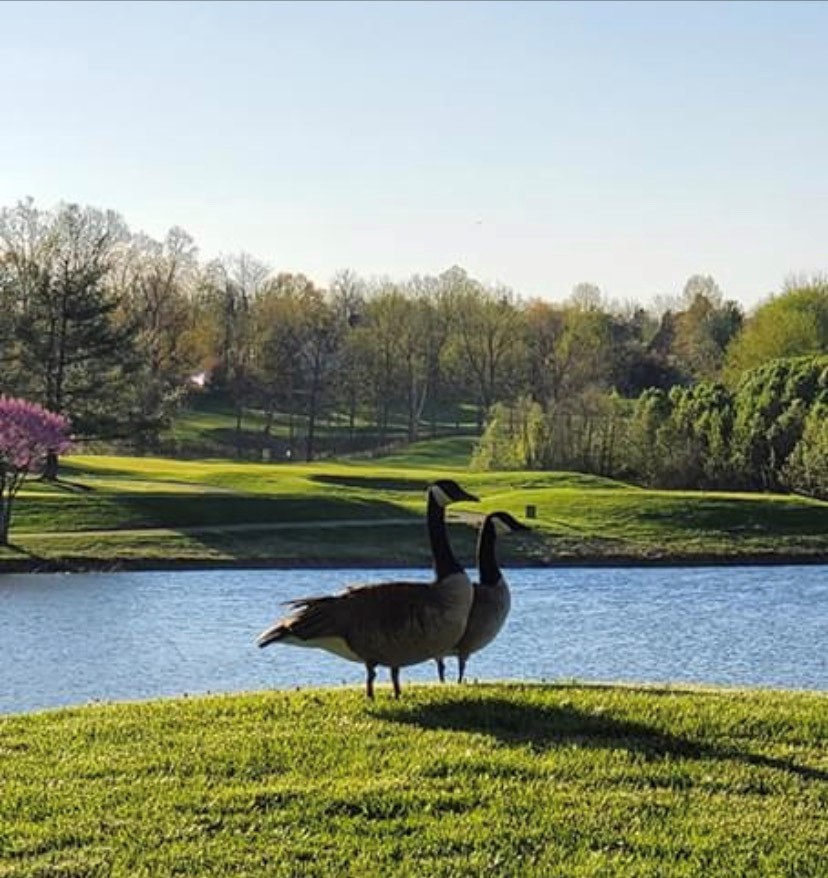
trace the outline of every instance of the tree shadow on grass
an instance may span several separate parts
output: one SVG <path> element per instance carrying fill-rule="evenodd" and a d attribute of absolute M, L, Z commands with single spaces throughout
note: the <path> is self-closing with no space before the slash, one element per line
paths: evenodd
<path fill-rule="evenodd" d="M 796 763 L 790 760 L 741 751 L 731 747 L 713 745 L 708 742 L 671 734 L 646 724 L 618 718 L 603 712 L 586 712 L 567 705 L 530 705 L 495 697 L 479 701 L 463 700 L 411 705 L 400 704 L 378 709 L 375 715 L 388 721 L 417 726 L 421 728 L 480 733 L 494 738 L 499 744 L 528 746 L 540 753 L 565 744 L 592 749 L 622 749 L 642 755 L 647 761 L 672 757 L 734 761 L 784 771 L 806 779 L 828 783 L 828 771 Z"/>
<path fill-rule="evenodd" d="M 755 497 L 733 499 L 725 497 L 672 499 L 668 506 L 650 505 L 637 511 L 636 517 L 642 523 L 688 531 L 721 531 L 735 534 L 770 535 L 807 533 L 822 534 L 828 526 L 828 506 L 790 499 L 785 502 L 770 502 L 758 493 Z"/>
<path fill-rule="evenodd" d="M 60 477 L 49 481 L 41 479 L 37 480 L 42 484 L 47 485 L 58 491 L 70 493 L 77 493 L 82 494 L 94 491 L 94 487 L 71 481 L 65 478 Z"/>
<path fill-rule="evenodd" d="M 420 492 L 424 494 L 428 486 L 428 481 L 423 479 L 399 477 L 398 478 L 367 476 L 356 474 L 343 475 L 315 474 L 308 477 L 310 481 L 337 486 L 378 490 L 409 492 Z"/>
<path fill-rule="evenodd" d="M 14 546 L 18 558 L 0 558 L 0 570 L 14 571 L 56 569 L 119 569 L 122 565 L 119 547 L 125 547 L 125 565 L 134 568 L 218 563 L 315 565 L 372 566 L 381 563 L 431 566 L 424 516 L 386 501 L 367 498 L 360 501 L 319 496 L 274 497 L 267 495 L 224 493 L 213 494 L 140 492 L 116 494 L 94 492 L 81 495 L 69 494 L 60 499 L 59 518 L 53 513 L 57 506 L 32 504 L 32 512 L 14 523 L 13 530 L 33 536 L 49 537 L 58 525 L 61 540 L 37 545 L 48 557 L 43 560 L 31 554 L 29 541 Z M 474 551 L 468 540 L 463 544 L 469 554 Z M 150 533 L 156 529 L 170 533 Z"/>
<path fill-rule="evenodd" d="M 383 562 L 409 563 L 413 566 L 428 563 L 426 526 L 422 515 L 382 500 L 367 499 L 360 501 L 317 496 L 273 497 L 266 495 L 228 494 L 211 496 L 139 494 L 119 497 L 121 527 L 127 529 L 166 528 L 185 537 L 191 546 L 200 546 L 209 553 L 220 553 L 225 562 L 236 558 L 240 562 L 273 563 L 297 565 L 320 564 L 335 566 L 341 560 L 345 562 L 342 566 L 370 564 L 377 561 L 377 545 L 382 549 L 380 557 Z"/>

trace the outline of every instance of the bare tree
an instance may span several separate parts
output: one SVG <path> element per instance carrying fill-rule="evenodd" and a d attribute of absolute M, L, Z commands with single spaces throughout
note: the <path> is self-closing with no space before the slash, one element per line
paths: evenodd
<path fill-rule="evenodd" d="M 251 330 L 250 311 L 252 302 L 264 287 L 269 274 L 269 267 L 248 254 L 242 253 L 220 258 L 209 263 L 205 270 L 204 281 L 215 322 L 217 339 L 216 366 L 213 378 L 216 384 L 226 389 L 236 413 L 236 454 L 241 455 L 241 435 L 244 409 L 253 397 L 254 389 L 251 372 Z"/>
<path fill-rule="evenodd" d="M 453 320 L 455 345 L 458 358 L 468 372 L 477 397 L 480 425 L 486 410 L 507 390 L 515 377 L 516 365 L 523 336 L 520 312 L 516 306 L 513 292 L 505 287 L 486 288 L 464 276 L 457 275 L 451 293 L 451 311 Z"/>
<path fill-rule="evenodd" d="M 120 262 L 117 282 L 123 293 L 124 305 L 137 329 L 136 341 L 141 357 L 141 379 L 137 386 L 138 403 L 142 419 L 147 426 L 146 434 L 154 437 L 161 420 L 172 413 L 198 363 L 194 322 L 195 313 L 192 297 L 198 275 L 197 252 L 192 238 L 181 228 L 172 228 L 162 243 L 143 235 L 134 235 L 125 248 Z"/>

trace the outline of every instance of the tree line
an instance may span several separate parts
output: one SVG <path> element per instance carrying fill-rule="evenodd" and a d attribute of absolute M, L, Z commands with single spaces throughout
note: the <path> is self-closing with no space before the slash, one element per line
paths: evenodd
<path fill-rule="evenodd" d="M 596 285 L 580 283 L 562 303 L 520 296 L 504 285 L 481 282 L 456 265 L 437 275 L 416 275 L 400 280 L 362 278 L 351 270 L 338 271 L 324 290 L 303 274 L 276 272 L 245 252 L 203 262 L 191 236 L 173 227 L 161 242 L 132 231 L 117 212 L 66 204 L 44 210 L 28 199 L 0 212 L 0 391 L 31 400 L 71 419 L 76 439 L 114 441 L 138 451 L 159 450 L 168 427 L 199 383 L 234 410 L 238 437 L 250 411 L 259 413 L 260 448 L 286 449 L 293 455 L 312 460 L 319 452 L 319 424 L 335 417 L 351 448 L 384 445 L 401 423 L 407 440 L 440 434 L 448 413 L 467 412 L 483 436 L 477 456 L 479 466 L 570 466 L 662 484 L 731 486 L 746 480 L 734 462 L 700 462 L 697 448 L 730 441 L 728 433 L 691 436 L 677 427 L 690 417 L 738 423 L 747 393 L 764 394 L 758 383 L 782 381 L 766 363 L 828 352 L 828 284 L 820 278 L 793 281 L 749 316 L 706 275 L 691 276 L 679 293 L 650 306 L 609 302 Z M 819 446 L 821 396 L 801 402 L 796 423 Z M 774 452 L 776 463 L 750 486 L 793 486 Z M 773 429 L 787 410 L 771 404 Z"/>
<path fill-rule="evenodd" d="M 744 374 L 734 388 L 711 380 L 667 389 L 648 388 L 632 401 L 615 393 L 595 394 L 544 408 L 530 397 L 494 406 L 472 462 L 482 469 L 569 469 L 614 477 L 656 487 L 674 488 L 794 491 L 828 500 L 828 354 L 773 360 Z"/>

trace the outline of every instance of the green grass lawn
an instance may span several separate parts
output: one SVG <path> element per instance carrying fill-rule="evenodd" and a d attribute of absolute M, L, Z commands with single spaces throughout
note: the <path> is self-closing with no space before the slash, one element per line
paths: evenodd
<path fill-rule="evenodd" d="M 63 462 L 61 483 L 52 486 L 30 481 L 15 503 L 10 549 L 0 550 L 0 568 L 3 564 L 104 566 L 122 564 L 204 563 L 429 565 L 424 523 L 424 489 L 431 480 L 450 475 L 481 497 L 482 503 L 457 508 L 470 519 L 452 524 L 452 536 L 459 554 L 473 565 L 474 515 L 502 508 L 523 518 L 529 505 L 537 510 L 533 533 L 503 542 L 501 553 L 507 563 L 556 563 L 783 558 L 828 559 L 828 504 L 794 496 L 645 490 L 606 479 L 574 473 L 520 472 L 479 473 L 467 470 L 471 440 L 457 437 L 412 445 L 402 453 L 385 459 L 305 464 L 260 464 L 218 460 L 190 461 L 148 457 L 74 456 Z"/>
<path fill-rule="evenodd" d="M 706 691 L 588 686 L 491 684 L 463 686 L 408 686 L 396 703 L 384 685 L 371 705 L 356 688 L 279 692 L 88 707 L 0 718 L 0 876 L 7 878 L 121 876 L 337 876 L 463 876 L 673 878 L 694 876 L 815 878 L 828 875 L 828 694 L 748 691 Z"/>
<path fill-rule="evenodd" d="M 192 457 L 241 455 L 249 459 L 260 460 L 263 449 L 268 449 L 273 459 L 282 459 L 290 446 L 292 432 L 294 455 L 304 455 L 308 419 L 299 413 L 291 417 L 287 412 L 276 411 L 270 422 L 268 435 L 264 433 L 268 420 L 263 410 L 245 407 L 239 430 L 235 408 L 227 400 L 213 394 L 200 394 L 191 398 L 188 405 L 179 411 L 169 429 L 161 432 L 161 447 L 172 456 Z M 375 453 L 378 448 L 406 442 L 408 438 L 408 422 L 405 413 L 392 412 L 389 422 L 382 431 L 363 414 L 357 414 L 352 425 L 348 414 L 341 411 L 324 413 L 315 423 L 315 448 L 317 455 Z M 429 417 L 421 420 L 418 426 L 421 435 L 429 435 L 433 428 L 437 435 L 479 432 L 476 407 L 466 404 L 446 407 L 440 411 L 433 425 Z"/>

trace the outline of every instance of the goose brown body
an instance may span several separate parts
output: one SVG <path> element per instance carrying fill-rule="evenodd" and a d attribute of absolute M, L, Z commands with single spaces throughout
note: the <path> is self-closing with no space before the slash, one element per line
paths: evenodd
<path fill-rule="evenodd" d="M 260 647 L 279 642 L 292 645 L 323 649 L 346 659 L 364 664 L 367 671 L 367 694 L 372 697 L 376 666 L 390 666 L 395 695 L 399 695 L 399 668 L 445 655 L 462 635 L 466 627 L 473 597 L 471 581 L 451 551 L 445 527 L 445 507 L 452 502 L 476 499 L 451 480 L 440 480 L 429 487 L 427 521 L 435 568 L 435 579 L 431 582 L 396 581 L 353 586 L 336 595 L 303 598 L 289 602 L 292 612 L 261 633 L 257 641 Z"/>
<path fill-rule="evenodd" d="M 470 655 L 489 645 L 499 633 L 511 609 L 511 597 L 507 582 L 496 559 L 495 548 L 497 534 L 529 529 L 506 512 L 495 512 L 486 516 L 479 535 L 477 551 L 480 581 L 473 588 L 473 600 L 466 627 L 460 639 L 447 654 L 458 657 L 458 682 L 462 682 L 467 661 Z M 444 681 L 445 667 L 443 657 L 437 658 L 439 680 Z"/>
<path fill-rule="evenodd" d="M 322 648 L 354 661 L 392 667 L 402 667 L 426 661 L 451 649 L 465 630 L 472 601 L 472 586 L 465 573 L 456 573 L 435 583 L 397 581 L 352 587 L 337 595 L 306 598 L 291 602 L 294 613 L 261 636 L 260 643 L 280 641 L 295 645 Z"/>
<path fill-rule="evenodd" d="M 511 607 L 511 596 L 506 580 L 502 576 L 493 584 L 475 584 L 472 606 L 464 632 L 450 654 L 466 659 L 473 653 L 482 649 L 491 643 L 500 631 L 507 617 Z"/>

